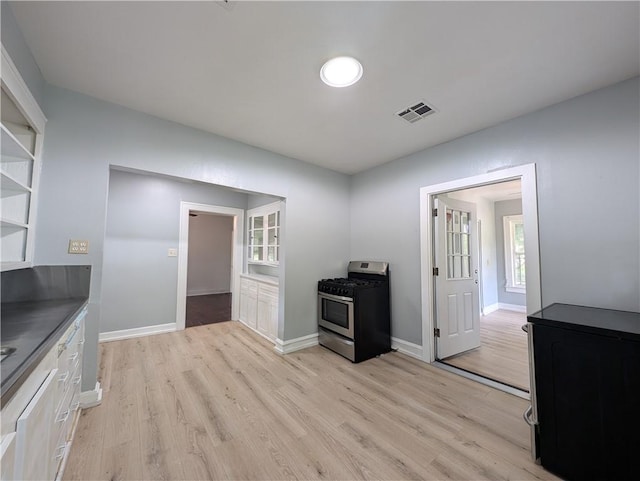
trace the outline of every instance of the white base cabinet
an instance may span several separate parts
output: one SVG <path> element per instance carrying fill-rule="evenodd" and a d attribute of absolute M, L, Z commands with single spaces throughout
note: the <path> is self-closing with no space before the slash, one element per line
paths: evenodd
<path fill-rule="evenodd" d="M 247 277 L 241 277 L 240 302 L 240 321 L 263 336 L 272 341 L 275 341 L 277 337 L 278 319 L 278 307 L 279 287 L 271 282 L 265 282 L 255 278 Z"/>
<path fill-rule="evenodd" d="M 15 446 L 16 432 L 5 434 L 2 438 L 0 450 L 0 481 L 11 481 L 15 479 Z"/>
<path fill-rule="evenodd" d="M 257 300 L 257 331 L 274 342 L 277 337 L 278 305 L 278 299 L 279 291 L 278 287 L 266 284 L 259 284 Z"/>
<path fill-rule="evenodd" d="M 246 278 L 241 278 L 240 286 L 240 320 L 253 329 L 256 329 L 257 323 L 257 310 L 258 288 L 258 283 L 254 280 Z"/>
<path fill-rule="evenodd" d="M 84 342 L 84 320 L 86 313 L 86 307 L 70 325 L 60 339 L 39 364 L 2 410 L 2 457 L 1 466 L 2 480 L 35 480 L 39 481 L 61 479 L 64 459 L 68 455 L 75 422 L 79 413 L 82 357 Z"/>
<path fill-rule="evenodd" d="M 53 369 L 17 421 L 16 432 L 16 445 L 15 478 L 21 480 L 32 480 L 36 481 L 53 479 L 55 477 L 54 464 L 52 460 L 53 454 L 52 430 L 54 426 L 55 415 L 54 408 L 56 387 L 57 369 Z"/>

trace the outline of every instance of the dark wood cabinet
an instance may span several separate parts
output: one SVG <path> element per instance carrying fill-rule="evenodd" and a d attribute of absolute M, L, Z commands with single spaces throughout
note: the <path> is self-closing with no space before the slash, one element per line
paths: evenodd
<path fill-rule="evenodd" d="M 528 317 L 533 327 L 533 335 L 538 444 L 541 463 L 545 468 L 566 479 L 573 480 L 599 479 L 604 480 L 640 479 L 640 314 L 636 313 L 561 304 L 554 304 Z"/>

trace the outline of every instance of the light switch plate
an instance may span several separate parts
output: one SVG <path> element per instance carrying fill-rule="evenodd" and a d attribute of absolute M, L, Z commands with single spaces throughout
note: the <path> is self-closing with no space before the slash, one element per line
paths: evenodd
<path fill-rule="evenodd" d="M 89 240 L 69 240 L 69 244 L 68 251 L 69 254 L 88 254 L 89 248 Z"/>
<path fill-rule="evenodd" d="M 175 248 L 169 248 L 168 251 L 168 257 L 177 257 L 177 249 Z"/>

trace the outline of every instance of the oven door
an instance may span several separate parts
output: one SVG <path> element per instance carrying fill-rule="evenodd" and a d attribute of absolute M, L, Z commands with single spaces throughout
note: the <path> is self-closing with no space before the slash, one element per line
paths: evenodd
<path fill-rule="evenodd" d="M 354 309 L 353 300 L 350 298 L 332 295 L 324 293 L 318 293 L 318 322 L 320 326 L 353 340 L 354 338 Z"/>

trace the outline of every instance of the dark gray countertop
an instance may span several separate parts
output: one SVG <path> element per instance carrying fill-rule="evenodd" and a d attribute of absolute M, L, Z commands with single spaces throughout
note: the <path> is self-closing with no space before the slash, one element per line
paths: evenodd
<path fill-rule="evenodd" d="M 640 313 L 573 305 L 558 303 L 554 303 L 533 314 L 528 316 L 528 321 L 540 325 L 545 325 L 567 329 L 578 330 L 595 334 L 611 336 L 640 341 Z"/>
<path fill-rule="evenodd" d="M 75 317 L 88 302 L 88 297 L 78 297 L 76 298 L 13 302 L 2 302 L 1 311 L 1 345 L 13 347 L 17 350 L 1 361 L 0 367 L 1 389 L 1 406 L 7 402 L 40 361 L 55 344 Z"/>

